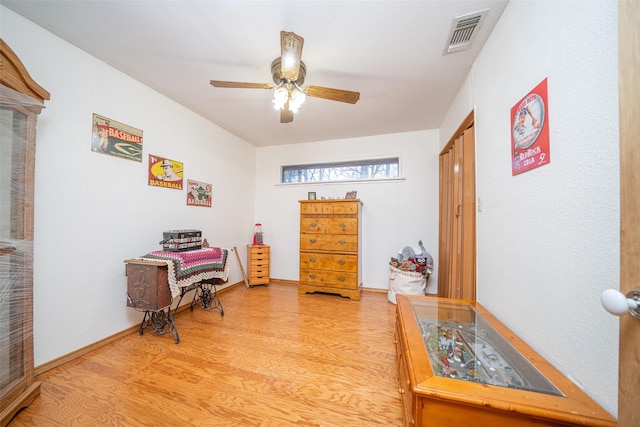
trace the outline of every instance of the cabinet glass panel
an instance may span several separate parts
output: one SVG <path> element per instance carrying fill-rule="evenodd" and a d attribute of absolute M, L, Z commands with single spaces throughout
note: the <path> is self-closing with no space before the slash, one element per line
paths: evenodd
<path fill-rule="evenodd" d="M 27 137 L 27 115 L 11 108 L 1 107 L 0 112 L 0 391 L 4 392 L 14 386 L 24 375 L 24 327 L 25 319 L 24 306 L 26 279 L 31 260 L 32 242 L 24 237 L 24 218 L 26 162 L 25 158 Z"/>
<path fill-rule="evenodd" d="M 469 304 L 444 301 L 427 301 L 411 298 L 411 307 L 420 330 L 434 375 L 454 379 L 536 392 L 559 396 L 564 396 L 545 376 L 513 347 L 511 343 L 496 330 Z"/>

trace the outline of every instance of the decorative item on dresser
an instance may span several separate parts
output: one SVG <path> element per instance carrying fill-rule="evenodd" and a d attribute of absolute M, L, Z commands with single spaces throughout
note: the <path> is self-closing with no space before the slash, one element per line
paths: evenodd
<path fill-rule="evenodd" d="M 361 276 L 361 245 L 360 240 L 362 202 L 358 199 L 344 200 L 300 200 L 300 263 L 299 294 L 318 292 L 333 293 L 356 300 L 360 299 L 362 289 Z"/>
<path fill-rule="evenodd" d="M 395 340 L 399 366 L 400 392 L 403 405 L 405 426 L 424 426 L 472 425 L 497 427 L 508 426 L 589 426 L 614 427 L 617 421 L 577 386 L 545 360 L 484 308 L 475 301 L 399 294 L 397 298 Z"/>
<path fill-rule="evenodd" d="M 269 286 L 270 281 L 270 273 L 269 269 L 270 263 L 270 245 L 247 245 L 247 249 L 249 277 L 249 286 L 252 287 L 259 285 Z"/>

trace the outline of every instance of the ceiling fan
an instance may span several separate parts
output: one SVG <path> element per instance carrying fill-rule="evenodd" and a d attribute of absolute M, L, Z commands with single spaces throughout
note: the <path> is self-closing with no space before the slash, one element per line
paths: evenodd
<path fill-rule="evenodd" d="M 211 80 L 210 84 L 215 87 L 224 88 L 274 89 L 274 107 L 280 110 L 280 123 L 288 123 L 293 121 L 293 113 L 297 111 L 307 96 L 354 104 L 358 101 L 360 96 L 359 92 L 350 91 L 318 86 L 303 86 L 306 74 L 306 67 L 301 58 L 304 39 L 292 32 L 281 31 L 281 56 L 275 59 L 271 65 L 271 71 L 274 84 L 264 83 L 252 83 Z"/>

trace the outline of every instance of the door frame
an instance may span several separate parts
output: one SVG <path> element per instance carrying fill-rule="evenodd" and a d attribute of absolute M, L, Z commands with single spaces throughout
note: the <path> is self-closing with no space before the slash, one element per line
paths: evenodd
<path fill-rule="evenodd" d="M 625 294 L 633 289 L 640 289 L 640 214 L 640 168 L 640 150 L 637 146 L 640 136 L 638 121 L 640 117 L 640 77 L 638 73 L 640 66 L 640 33 L 636 25 L 640 20 L 640 0 L 620 0 L 618 14 L 619 30 L 619 111 L 620 159 L 620 291 Z M 620 317 L 619 344 L 618 413 L 619 426 L 640 426 L 638 385 L 640 381 L 640 321 L 628 314 Z"/>

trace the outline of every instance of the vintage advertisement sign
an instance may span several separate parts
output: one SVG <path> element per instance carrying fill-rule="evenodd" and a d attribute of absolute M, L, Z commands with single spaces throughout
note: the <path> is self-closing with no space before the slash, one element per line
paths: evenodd
<path fill-rule="evenodd" d="M 183 190 L 183 163 L 150 154 L 149 159 L 148 184 L 151 186 L 155 186 Z"/>
<path fill-rule="evenodd" d="M 546 78 L 511 108 L 511 131 L 512 171 L 513 176 L 550 163 L 549 118 L 548 111 L 547 80 Z"/>
<path fill-rule="evenodd" d="M 109 155 L 139 162 L 142 162 L 142 153 L 143 131 L 121 123 L 93 113 L 92 127 L 92 143 L 91 148 L 93 152 Z"/>
<path fill-rule="evenodd" d="M 212 207 L 212 185 L 207 183 L 199 182 L 194 180 L 188 179 L 187 182 L 187 205 L 191 206 Z"/>

